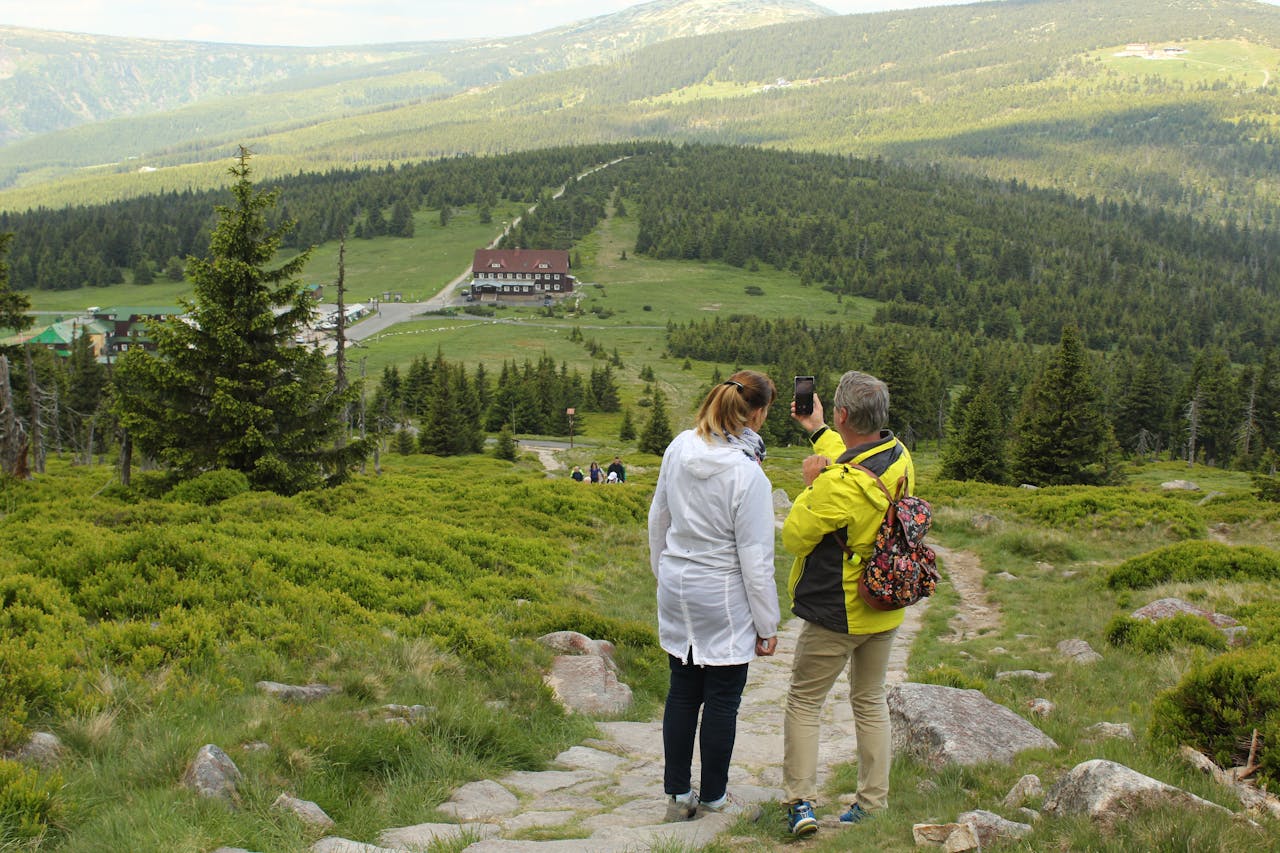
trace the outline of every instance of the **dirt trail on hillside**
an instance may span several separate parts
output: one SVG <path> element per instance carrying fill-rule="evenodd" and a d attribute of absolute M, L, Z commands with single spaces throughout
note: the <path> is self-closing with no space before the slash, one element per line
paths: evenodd
<path fill-rule="evenodd" d="M 1001 613 L 987 598 L 983 584 L 985 573 L 976 555 L 971 552 L 945 548 L 934 545 L 934 550 L 942 560 L 946 579 L 953 585 L 960 597 L 956 613 L 949 622 L 952 634 L 941 639 L 947 642 L 960 642 L 999 629 L 1001 621 Z"/>

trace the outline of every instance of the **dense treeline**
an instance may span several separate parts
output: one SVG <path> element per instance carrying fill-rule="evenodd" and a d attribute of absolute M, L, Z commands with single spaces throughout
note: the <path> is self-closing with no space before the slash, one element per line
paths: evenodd
<path fill-rule="evenodd" d="M 1272 473 L 1280 459 L 1280 351 L 1270 349 L 1258 364 L 1235 368 L 1221 347 L 1208 346 L 1187 363 L 1173 362 L 1151 350 L 1139 355 L 1121 349 L 1105 354 L 1083 352 L 1073 327 L 1067 326 L 1056 351 L 949 329 L 923 329 L 892 323 L 865 325 L 812 324 L 802 320 L 738 316 L 670 325 L 667 336 L 670 355 L 736 365 L 763 365 L 781 382 L 801 373 L 819 376 L 819 394 L 828 399 L 842 370 L 859 368 L 884 378 L 891 390 L 890 426 L 910 444 L 921 438 L 947 442 L 944 466 L 951 477 L 1007 482 L 1013 474 L 1044 470 L 1025 443 L 1034 441 L 1035 419 L 1045 413 L 1044 395 L 1060 398 L 1069 384 L 1062 376 L 1087 387 L 1065 419 L 1098 420 L 1088 431 L 1100 458 L 1111 452 L 1150 458 L 1158 454 Z M 788 418 L 789 395 L 782 394 L 764 428 L 768 440 L 785 444 L 803 438 Z M 1079 362 L 1059 368 L 1054 383 L 1045 378 L 1055 359 Z M 1015 443 L 1004 446 L 1011 438 L 1023 440 L 1021 471 Z"/>
<path fill-rule="evenodd" d="M 1197 351 L 1212 344 L 1226 349 L 1235 362 L 1255 363 L 1280 342 L 1280 234 L 1231 226 L 1219 227 L 1159 210 L 1071 197 L 1065 193 L 1028 189 L 1019 183 L 951 176 L 938 169 L 904 169 L 881 161 L 747 148 L 689 146 L 663 150 L 616 167 L 609 179 L 624 175 L 623 196 L 641 211 L 636 251 L 660 258 L 718 260 L 737 266 L 765 263 L 797 273 L 802 280 L 843 295 L 866 297 L 887 303 L 876 320 L 1038 344 L 1056 343 L 1065 325 L 1079 325 L 1090 349 L 1119 349 L 1139 355 L 1150 350 L 1176 363 L 1189 364 Z"/>
<path fill-rule="evenodd" d="M 362 238 L 388 234 L 412 236 L 412 211 L 477 204 L 483 217 L 503 200 L 535 202 L 547 187 L 559 185 L 567 176 L 632 151 L 634 146 L 579 146 L 487 158 L 459 157 L 411 165 L 311 173 L 263 184 L 264 189 L 280 189 L 280 205 L 272 214 L 272 224 L 293 219 L 297 225 L 286 235 L 284 247 L 300 249 L 334 239 L 345 233 Z M 181 269 L 181 260 L 207 247 L 217 205 L 226 198 L 226 191 L 189 191 L 143 197 L 104 205 L 0 214 L 0 232 L 14 232 L 9 261 L 11 285 L 18 290 L 61 290 L 123 282 L 125 271 Z M 578 237 L 596 222 L 583 216 L 576 225 Z"/>
<path fill-rule="evenodd" d="M 495 432 L 504 428 L 514 433 L 569 435 L 570 427 L 566 409 L 575 408 L 575 428 L 581 430 L 589 412 L 617 412 L 622 407 L 612 365 L 593 366 L 588 377 L 545 355 L 536 362 L 525 360 L 523 364 L 504 361 L 497 376 L 491 377 L 482 363 L 469 376 L 464 365 L 448 363 L 438 351 L 433 360 L 419 355 L 402 375 L 396 366 L 386 367 L 370 401 L 371 421 L 380 433 L 396 435 L 396 447 L 405 453 L 415 449 L 413 430 L 417 433 L 416 450 L 442 456 L 479 452 L 483 446 L 483 430 Z"/>

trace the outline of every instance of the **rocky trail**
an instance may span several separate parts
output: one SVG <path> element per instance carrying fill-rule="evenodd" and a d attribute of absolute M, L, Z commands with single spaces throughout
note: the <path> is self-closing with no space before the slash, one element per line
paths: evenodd
<path fill-rule="evenodd" d="M 374 845 L 330 837 L 319 840 L 312 853 L 386 853 L 425 849 L 429 843 L 471 837 L 465 853 L 535 853 L 630 853 L 674 845 L 682 849 L 698 849 L 730 831 L 735 820 L 717 814 L 682 823 L 663 823 L 666 802 L 662 792 L 662 743 L 660 719 L 641 722 L 609 722 L 598 724 L 602 736 L 569 749 L 554 758 L 554 768 L 539 772 L 520 772 L 463 786 L 437 810 L 459 821 L 386 829 Z M 778 654 L 752 663 L 740 714 L 729 790 L 747 802 L 767 802 L 780 800 L 783 714 L 794 648 L 802 622 L 794 618 L 782 627 Z M 841 676 L 824 708 L 820 755 L 820 785 L 837 764 L 848 762 L 856 753 L 856 741 L 849 703 L 847 674 Z M 911 607 L 895 643 L 888 674 L 889 684 L 905 681 L 907 654 L 919 627 L 926 606 Z M 756 838 L 743 838 L 733 849 L 761 851 L 785 848 Z M 531 840 L 537 833 L 588 836 L 555 840 Z M 828 828 L 839 828 L 839 822 L 827 817 Z"/>

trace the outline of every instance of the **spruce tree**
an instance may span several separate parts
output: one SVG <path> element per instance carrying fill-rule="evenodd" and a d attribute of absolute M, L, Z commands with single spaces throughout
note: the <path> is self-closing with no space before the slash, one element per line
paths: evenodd
<path fill-rule="evenodd" d="M 638 446 L 639 450 L 661 456 L 673 438 L 665 407 L 665 400 L 661 390 L 654 389 L 650 417 L 640 437 Z"/>
<path fill-rule="evenodd" d="M 636 434 L 630 407 L 623 408 L 623 415 L 620 427 L 619 436 L 619 440 L 624 441 L 632 441 L 636 439 Z"/>
<path fill-rule="evenodd" d="M 249 152 L 242 147 L 233 174 L 233 204 L 218 207 L 219 220 L 213 231 L 207 258 L 189 258 L 188 271 L 194 284 L 194 298 L 184 304 L 188 317 L 151 324 L 156 352 L 133 348 L 123 355 L 114 374 L 120 420 L 138 449 L 190 476 L 216 467 L 243 471 L 256 488 L 291 493 L 321 484 L 327 474 L 341 474 L 366 451 L 362 442 L 352 442 L 339 454 L 327 448 L 339 429 L 339 414 L 356 395 L 357 386 L 338 394 L 333 375 L 319 349 L 293 346 L 293 337 L 311 315 L 314 302 L 297 278 L 310 257 L 309 250 L 274 268 L 268 268 L 292 222 L 268 228 L 265 214 L 276 202 L 276 194 L 257 191 L 250 180 Z"/>
<path fill-rule="evenodd" d="M 944 448 L 941 473 L 944 478 L 959 480 L 974 480 L 999 484 L 1008 482 L 1008 467 L 1005 444 L 1006 428 L 1003 415 L 990 389 L 983 387 L 973 396 L 953 424 L 955 431 L 950 435 Z"/>
<path fill-rule="evenodd" d="M 1015 425 L 1015 444 L 1012 452 L 1014 473 L 1021 481 L 1039 485 L 1084 484 L 1105 482 L 1108 450 L 1114 439 L 1102 413 L 1098 392 L 1078 331 L 1071 325 L 1063 329 L 1060 345 L 1025 392 L 1022 407 Z"/>
<path fill-rule="evenodd" d="M 504 424 L 497 436 L 493 452 L 493 454 L 496 458 L 503 459 L 510 461 L 515 461 L 517 457 L 517 446 L 512 431 L 509 426 Z"/>

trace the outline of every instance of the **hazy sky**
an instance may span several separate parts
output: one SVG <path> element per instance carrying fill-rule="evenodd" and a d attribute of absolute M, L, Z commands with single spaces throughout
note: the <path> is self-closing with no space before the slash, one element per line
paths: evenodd
<path fill-rule="evenodd" d="M 281 45 L 360 44 L 526 34 L 638 5 L 640 0 L 273 0 L 267 3 L 260 0 L 0 0 L 0 24 L 45 29 L 132 37 Z M 961 0 L 814 0 L 838 14 L 957 4 Z"/>

